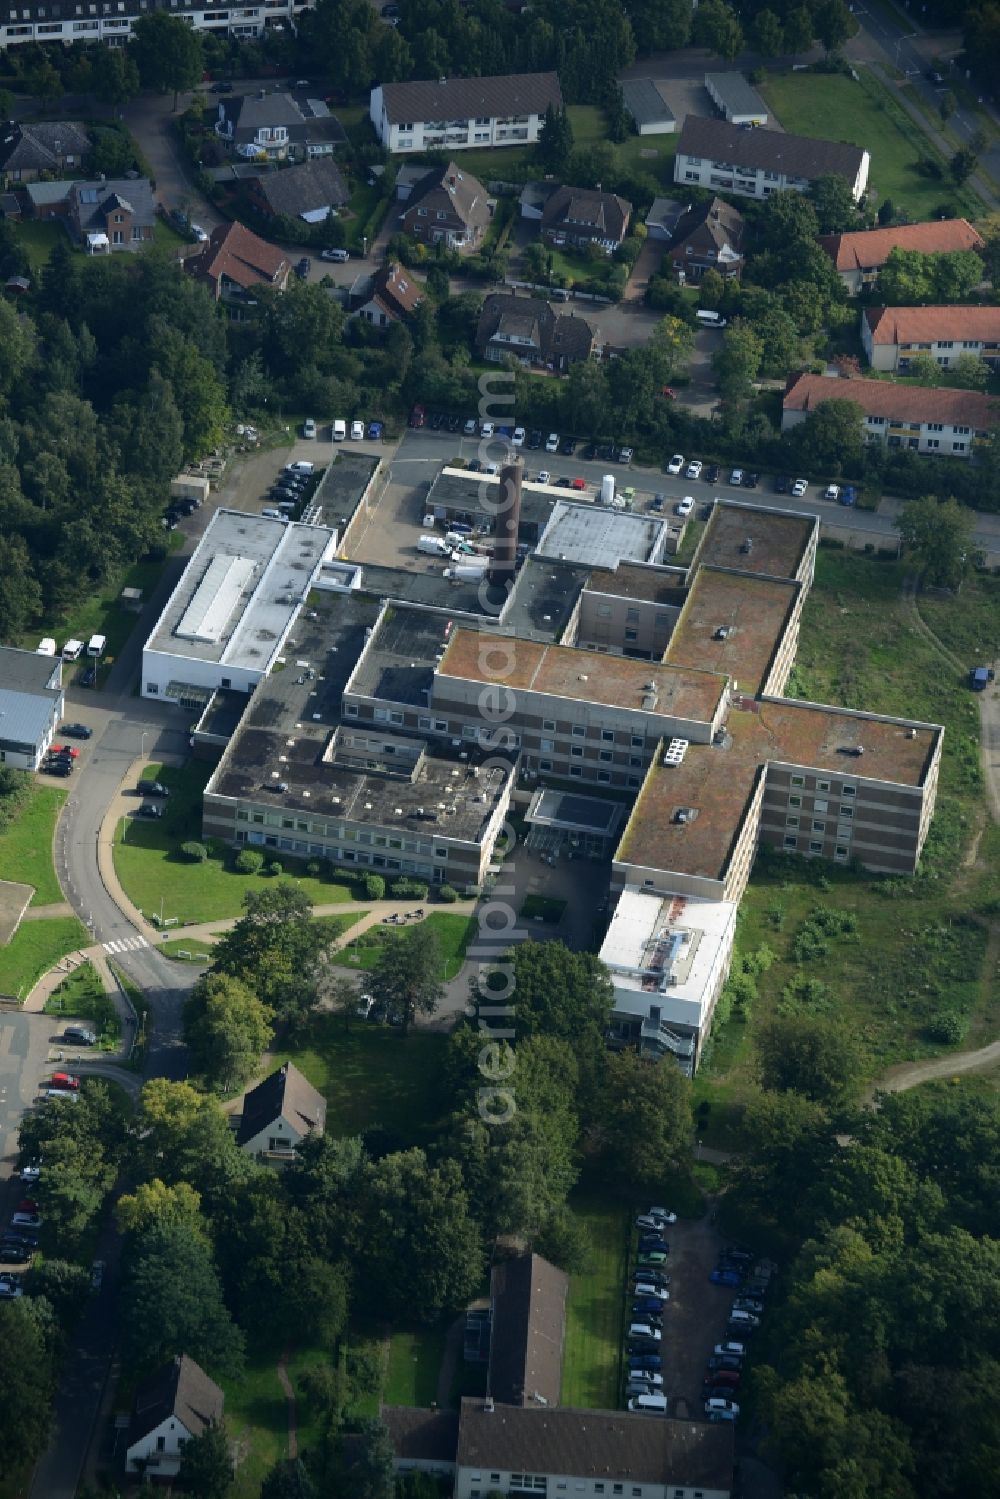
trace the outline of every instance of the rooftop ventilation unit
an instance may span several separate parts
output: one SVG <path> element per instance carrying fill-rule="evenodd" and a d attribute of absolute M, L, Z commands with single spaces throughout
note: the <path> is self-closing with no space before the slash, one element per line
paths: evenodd
<path fill-rule="evenodd" d="M 734 626 L 727 624 L 722 624 L 713 633 L 713 639 L 720 641 L 724 641 L 728 639 L 733 632 Z"/>
<path fill-rule="evenodd" d="M 689 747 L 689 741 L 682 738 L 672 738 L 668 743 L 663 756 L 664 765 L 672 766 L 679 765 L 683 760 Z"/>
<path fill-rule="evenodd" d="M 753 541 L 752 537 L 746 537 L 740 549 L 743 553 L 748 555 L 752 553 L 753 547 Z"/>
<path fill-rule="evenodd" d="M 677 824 L 684 825 L 694 820 L 697 815 L 697 809 L 692 807 L 682 807 L 677 808 L 673 814 L 672 821 Z"/>

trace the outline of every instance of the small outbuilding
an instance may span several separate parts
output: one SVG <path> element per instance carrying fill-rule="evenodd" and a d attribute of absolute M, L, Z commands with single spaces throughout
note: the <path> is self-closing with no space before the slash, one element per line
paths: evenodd
<path fill-rule="evenodd" d="M 768 109 L 762 98 L 741 73 L 737 72 L 705 74 L 705 86 L 710 97 L 724 118 L 733 125 L 767 126 L 769 119 Z"/>

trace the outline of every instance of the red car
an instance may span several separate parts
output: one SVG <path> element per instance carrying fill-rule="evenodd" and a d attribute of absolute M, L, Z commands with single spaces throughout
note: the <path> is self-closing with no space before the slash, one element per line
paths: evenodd
<path fill-rule="evenodd" d="M 64 1072 L 57 1072 L 52 1075 L 49 1084 L 51 1088 L 72 1090 L 77 1091 L 80 1086 L 80 1082 L 79 1078 Z"/>
<path fill-rule="evenodd" d="M 586 483 L 583 478 L 577 477 L 572 480 L 571 488 L 578 491 L 583 491 L 586 487 Z"/>
<path fill-rule="evenodd" d="M 64 746 L 60 744 L 51 744 L 49 753 L 54 756 L 68 756 L 74 759 L 78 758 L 80 753 L 79 749 L 71 746 Z"/>
<path fill-rule="evenodd" d="M 22 1213 L 33 1215 L 37 1215 L 39 1211 L 37 1203 L 33 1199 L 24 1198 L 18 1203 L 16 1211 Z"/>

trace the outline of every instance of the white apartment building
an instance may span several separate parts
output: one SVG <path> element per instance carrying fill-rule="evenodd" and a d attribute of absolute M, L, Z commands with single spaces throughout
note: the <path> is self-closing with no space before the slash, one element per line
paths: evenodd
<path fill-rule="evenodd" d="M 965 390 L 904 385 L 878 380 L 853 379 L 849 381 L 812 374 L 802 374 L 788 390 L 783 400 L 782 431 L 789 431 L 807 418 L 823 401 L 831 399 L 849 400 L 861 406 L 864 436 L 869 441 L 924 454 L 970 459 L 976 443 L 984 441 L 997 424 L 997 402 L 987 394 Z"/>
<path fill-rule="evenodd" d="M 685 119 L 676 152 L 674 178 L 676 183 L 762 199 L 786 188 L 806 192 L 814 181 L 829 174 L 845 178 L 855 201 L 860 202 L 866 193 L 870 164 L 869 151 L 855 146 L 764 129 L 747 129 L 723 120 L 689 116 Z"/>
<path fill-rule="evenodd" d="M 461 149 L 530 144 L 538 140 L 547 107 L 562 108 L 562 96 L 555 72 L 485 77 L 411 81 L 375 86 L 370 95 L 370 118 L 381 143 L 392 153 L 419 152 L 431 149 L 446 149 L 450 154 Z"/>
<path fill-rule="evenodd" d="M 266 29 L 284 29 L 305 6 L 297 0 L 262 0 L 256 5 L 212 6 L 201 0 L 95 0 L 44 0 L 29 0 L 26 4 L 0 4 L 0 49 L 31 42 L 103 42 L 120 47 L 129 39 L 134 21 L 159 9 L 189 20 L 194 29 L 245 39 L 261 36 Z"/>

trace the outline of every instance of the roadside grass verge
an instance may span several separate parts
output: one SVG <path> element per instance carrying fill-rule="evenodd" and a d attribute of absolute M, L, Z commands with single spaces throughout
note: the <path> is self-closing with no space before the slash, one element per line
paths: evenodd
<path fill-rule="evenodd" d="M 868 149 L 872 155 L 871 184 L 879 199 L 890 198 L 897 209 L 905 208 L 914 220 L 928 219 L 943 200 L 954 203 L 962 214 L 975 218 L 983 212 L 983 205 L 968 187 L 958 189 L 946 174 L 945 163 L 929 140 L 920 133 L 890 91 L 864 67 L 858 66 L 859 82 L 843 74 L 819 74 L 812 72 L 767 73 L 759 89 L 786 131 L 807 136 L 836 139 Z M 941 169 L 941 177 L 926 176 L 917 169 L 921 160 L 934 161 Z"/>
<path fill-rule="evenodd" d="M 8 945 L 0 947 L 0 994 L 9 995 L 23 1001 L 39 979 L 65 955 L 86 945 L 89 940 L 86 930 L 76 917 L 57 917 L 22 924 Z"/>
<path fill-rule="evenodd" d="M 314 1019 L 308 1041 L 300 1047 L 275 1047 L 269 1071 L 291 1060 L 326 1098 L 328 1109 L 326 1127 L 328 1134 L 347 1136 L 378 1128 L 381 1141 L 400 1142 L 400 1148 L 424 1142 L 431 1134 L 441 1106 L 441 1072 L 447 1041 L 442 1034 L 415 1031 L 405 1038 L 399 1030 L 353 1019 L 348 1030 L 340 1016 L 321 1014 Z"/>
<path fill-rule="evenodd" d="M 587 1194 L 570 1199 L 573 1211 L 586 1227 L 590 1237 L 589 1263 L 583 1273 L 571 1276 L 567 1307 L 561 1397 L 562 1405 L 614 1409 L 618 1404 L 623 1351 L 623 1325 L 629 1233 L 629 1213 L 626 1206 L 607 1198 Z"/>
<path fill-rule="evenodd" d="M 31 905 L 46 905 L 61 902 L 63 898 L 52 860 L 52 843 L 56 823 L 67 793 L 54 787 L 36 785 L 30 800 L 15 821 L 0 834 L 0 868 L 6 877 L 35 887 L 35 891 Z"/>
<path fill-rule="evenodd" d="M 146 916 L 174 920 L 186 925 L 240 916 L 245 892 L 264 889 L 274 877 L 238 874 L 232 867 L 235 851 L 222 845 L 213 847 L 211 856 L 203 863 L 190 862 L 180 851 L 187 840 L 201 841 L 201 811 L 203 791 L 213 767 L 203 762 L 190 762 L 180 767 L 147 764 L 142 778 L 159 779 L 171 792 L 162 804 L 163 818 L 147 821 L 129 813 L 116 828 L 114 854 L 116 871 L 126 893 Z M 293 878 L 316 905 L 351 901 L 353 891 L 344 884 L 306 875 L 302 862 L 274 850 L 286 878 Z"/>
<path fill-rule="evenodd" d="M 442 981 L 446 982 L 458 975 L 464 963 L 467 946 L 476 928 L 475 917 L 439 912 L 432 912 L 422 922 L 406 928 L 381 925 L 370 927 L 338 952 L 333 959 L 335 964 L 360 971 L 369 971 L 375 967 L 382 947 L 386 942 L 406 941 L 418 925 L 430 928 L 437 936 L 442 958 Z"/>
<path fill-rule="evenodd" d="M 894 1062 L 944 1054 L 952 1047 L 936 1037 L 935 1024 L 943 1010 L 956 1015 L 962 1027 L 978 1028 L 980 1015 L 997 1007 L 997 982 L 984 972 L 987 932 L 970 916 L 969 886 L 977 877 L 961 867 L 962 855 L 983 817 L 976 697 L 916 629 L 902 592 L 905 566 L 821 547 L 814 586 L 805 610 L 796 666 L 785 692 L 791 696 L 943 724 L 946 730 L 935 816 L 917 878 L 885 879 L 854 868 L 798 859 L 767 848 L 759 854 L 741 909 L 737 945 L 742 953 L 768 946 L 775 961 L 757 980 L 757 995 L 749 1021 L 736 1017 L 714 1034 L 694 1086 L 697 1138 L 718 1149 L 740 1148 L 741 1114 L 756 1086 L 751 1041 L 754 1024 L 776 1013 L 832 1014 L 844 1021 L 863 1044 L 867 1075 L 874 1079 Z M 976 580 L 952 600 L 935 602 L 933 623 L 921 598 L 920 612 L 948 642 L 964 644 L 988 628 L 995 595 L 992 580 Z M 810 957 L 802 935 L 814 914 L 825 911 L 847 913 L 857 923 L 855 932 L 831 939 Z"/>
<path fill-rule="evenodd" d="M 106 1051 L 117 1050 L 121 1034 L 121 1023 L 112 999 L 105 991 L 99 975 L 93 964 L 87 960 L 62 981 L 49 997 L 44 1006 L 44 1013 L 85 1021 L 97 1036 L 99 1049 Z"/>

